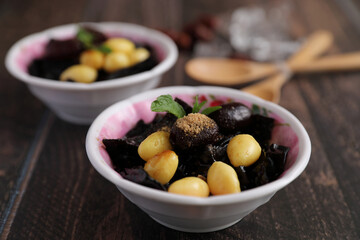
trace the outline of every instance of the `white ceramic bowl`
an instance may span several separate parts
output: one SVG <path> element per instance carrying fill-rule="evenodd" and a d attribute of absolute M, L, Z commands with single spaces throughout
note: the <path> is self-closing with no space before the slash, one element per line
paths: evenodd
<path fill-rule="evenodd" d="M 310 158 L 311 146 L 309 136 L 299 120 L 286 110 L 279 106 L 243 92 L 233 89 L 217 87 L 207 87 L 170 87 L 151 90 L 117 103 L 108 108 L 97 117 L 89 129 L 86 140 L 86 150 L 91 163 L 98 172 L 111 182 L 115 184 L 122 194 L 144 211 L 156 221 L 168 227 L 178 230 L 190 232 L 208 232 L 223 229 L 234 224 L 261 205 L 267 202 L 279 190 L 283 188 L 299 176 L 306 166 Z M 102 138 L 121 138 L 140 118 L 150 122 L 154 115 L 150 110 L 150 103 L 161 94 L 170 94 L 181 98 L 187 101 L 191 100 L 194 95 L 204 95 L 210 98 L 214 96 L 219 99 L 230 99 L 242 102 L 249 106 L 255 104 L 267 110 L 279 123 L 288 123 L 275 126 L 273 133 L 272 142 L 291 147 L 287 160 L 285 172 L 276 180 L 262 186 L 239 193 L 219 196 L 211 196 L 207 198 L 201 198 L 178 195 L 145 187 L 124 179 L 112 168 L 109 158 L 101 143 Z"/>
<path fill-rule="evenodd" d="M 154 47 L 157 54 L 161 58 L 161 62 L 151 70 L 144 72 L 116 79 L 88 84 L 69 82 L 63 82 L 45 79 L 29 75 L 27 71 L 27 67 L 34 58 L 41 56 L 44 52 L 44 47 L 50 38 L 65 39 L 74 36 L 78 28 L 79 24 L 71 24 L 52 28 L 39 33 L 32 34 L 20 40 L 11 47 L 6 57 L 5 63 L 8 70 L 14 77 L 26 83 L 33 94 L 41 100 L 61 118 L 67 121 L 75 123 L 86 124 L 91 123 L 96 116 L 109 105 L 143 91 L 151 89 L 157 86 L 163 73 L 173 66 L 178 56 L 178 51 L 176 46 L 170 38 L 158 31 L 134 24 L 111 22 L 105 22 L 103 23 L 86 23 L 111 36 L 117 36 L 119 35 L 129 37 L 139 42 L 147 43 Z"/>

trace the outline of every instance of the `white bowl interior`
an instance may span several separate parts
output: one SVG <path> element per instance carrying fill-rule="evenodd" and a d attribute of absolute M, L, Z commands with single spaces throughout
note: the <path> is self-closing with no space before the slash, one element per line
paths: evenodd
<path fill-rule="evenodd" d="M 220 229 L 237 221 L 260 205 L 266 202 L 279 190 L 291 182 L 303 171 L 307 164 L 310 156 L 311 148 L 310 140 L 306 131 L 299 121 L 291 113 L 279 106 L 248 94 L 232 89 L 216 87 L 169 87 L 165 88 L 155 89 L 120 102 L 113 105 L 100 114 L 89 129 L 86 141 L 86 148 L 89 159 L 98 172 L 117 186 L 122 193 L 157 221 L 173 228 L 186 231 L 209 231 L 216 229 Z M 278 123 L 273 132 L 273 142 L 290 147 L 291 149 L 288 156 L 285 172 L 276 180 L 268 184 L 236 194 L 217 196 L 211 196 L 207 198 L 198 198 L 178 195 L 148 188 L 131 182 L 124 179 L 112 168 L 110 160 L 100 141 L 104 138 L 120 138 L 141 119 L 147 122 L 151 121 L 155 114 L 150 111 L 150 103 L 161 94 L 170 94 L 178 97 L 192 104 L 192 97 L 198 94 L 210 98 L 214 96 L 218 99 L 226 101 L 229 99 L 241 102 L 249 106 L 255 104 L 267 110 L 270 116 L 275 118 Z M 189 221 L 192 223 L 184 223 L 183 219 L 201 219 L 203 223 L 206 218 L 208 228 L 195 221 Z M 198 209 L 197 213 L 188 215 L 189 207 Z M 217 219 L 219 225 L 208 221 Z M 176 215 L 181 215 L 181 219 L 175 219 Z M 236 211 L 230 208 L 236 206 Z"/>

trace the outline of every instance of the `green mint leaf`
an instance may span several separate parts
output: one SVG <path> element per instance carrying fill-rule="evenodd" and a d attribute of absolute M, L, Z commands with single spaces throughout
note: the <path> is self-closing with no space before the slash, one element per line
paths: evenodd
<path fill-rule="evenodd" d="M 209 107 L 203 110 L 201 113 L 205 115 L 209 115 L 209 114 L 222 108 L 221 106 L 215 106 L 213 107 Z"/>
<path fill-rule="evenodd" d="M 253 114 L 260 114 L 260 108 L 257 104 L 253 104 L 252 106 L 252 110 Z"/>
<path fill-rule="evenodd" d="M 105 54 L 107 54 L 111 52 L 111 49 L 105 45 L 101 45 L 93 48 Z"/>
<path fill-rule="evenodd" d="M 156 100 L 152 102 L 151 106 L 151 110 L 155 112 L 167 112 L 172 114 L 179 118 L 181 118 L 185 116 L 186 114 L 185 110 L 183 108 L 180 104 L 173 100 L 172 96 L 170 95 L 160 95 Z"/>
<path fill-rule="evenodd" d="M 195 98 L 194 107 L 193 105 L 192 113 L 196 113 L 200 112 L 200 109 L 205 105 L 207 101 L 204 101 L 199 104 L 198 99 L 198 95 L 196 95 Z"/>
<path fill-rule="evenodd" d="M 266 116 L 270 115 L 268 114 L 268 110 L 266 108 L 262 108 L 263 112 L 264 117 L 265 116 Z"/>
<path fill-rule="evenodd" d="M 76 38 L 87 48 L 91 48 L 92 46 L 93 38 L 94 38 L 92 34 L 84 29 L 80 27 L 77 33 Z"/>
<path fill-rule="evenodd" d="M 196 113 L 200 110 L 198 100 L 198 95 L 195 96 L 195 101 L 192 109 L 192 113 Z"/>
<path fill-rule="evenodd" d="M 269 116 L 269 110 L 256 104 L 252 104 L 252 109 L 251 109 L 253 114 L 257 114 L 265 116 Z"/>
<path fill-rule="evenodd" d="M 79 27 L 76 37 L 83 45 L 84 47 L 88 49 L 92 49 L 97 50 L 105 54 L 107 54 L 111 52 L 111 49 L 105 45 L 95 46 L 93 43 L 94 38 L 93 34 L 87 31 L 86 29 Z"/>
<path fill-rule="evenodd" d="M 207 101 L 204 101 L 199 104 L 199 108 L 198 112 L 200 112 L 200 109 L 205 105 Z"/>

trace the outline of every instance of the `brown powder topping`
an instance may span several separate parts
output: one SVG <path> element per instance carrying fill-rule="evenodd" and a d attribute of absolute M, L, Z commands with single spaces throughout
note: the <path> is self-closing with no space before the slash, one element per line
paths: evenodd
<path fill-rule="evenodd" d="M 183 130 L 185 134 L 195 136 L 205 129 L 213 128 L 216 124 L 216 122 L 207 116 L 203 114 L 197 113 L 191 113 L 186 116 L 176 121 L 176 127 L 177 127 Z"/>

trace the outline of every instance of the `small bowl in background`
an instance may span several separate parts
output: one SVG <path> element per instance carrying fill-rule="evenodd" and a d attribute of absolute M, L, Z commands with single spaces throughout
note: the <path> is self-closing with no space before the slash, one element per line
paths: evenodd
<path fill-rule="evenodd" d="M 148 44 L 154 48 L 156 53 L 160 59 L 160 63 L 150 70 L 120 78 L 87 84 L 71 82 L 64 82 L 36 77 L 28 74 L 27 67 L 33 59 L 41 57 L 44 52 L 45 45 L 51 38 L 58 39 L 65 39 L 75 36 L 80 24 L 72 24 L 56 27 L 37 33 L 28 36 L 18 41 L 12 46 L 7 54 L 5 62 L 7 70 L 16 78 L 26 83 L 33 94 L 41 100 L 62 119 L 73 123 L 84 124 L 90 124 L 99 113 L 111 104 L 143 91 L 151 89 L 158 85 L 163 74 L 173 66 L 177 60 L 178 52 L 176 45 L 171 39 L 161 32 L 146 27 L 128 23 L 108 22 L 101 23 L 80 23 L 94 28 L 107 35 L 119 35 L 135 39 L 139 42 Z"/>
<path fill-rule="evenodd" d="M 86 151 L 91 163 L 100 174 L 111 182 L 115 184 L 122 194 L 155 220 L 163 225 L 177 230 L 189 232 L 207 232 L 219 230 L 233 225 L 261 205 L 269 201 L 276 192 L 286 186 L 302 173 L 309 161 L 311 150 L 311 144 L 308 134 L 298 119 L 285 109 L 275 104 L 238 90 L 220 87 L 177 87 L 160 88 L 148 91 L 119 102 L 109 107 L 96 118 L 89 129 L 86 140 Z M 178 195 L 146 187 L 124 179 L 113 168 L 110 160 L 101 142 L 105 138 L 121 138 L 135 125 L 138 120 L 142 119 L 146 122 L 150 122 L 156 114 L 150 110 L 151 101 L 164 94 L 170 94 L 190 103 L 195 95 L 203 95 L 209 98 L 226 99 L 242 102 L 250 107 L 254 104 L 267 111 L 277 122 L 272 134 L 272 142 L 290 147 L 284 173 L 276 180 L 267 184 L 239 193 L 202 198 Z"/>

